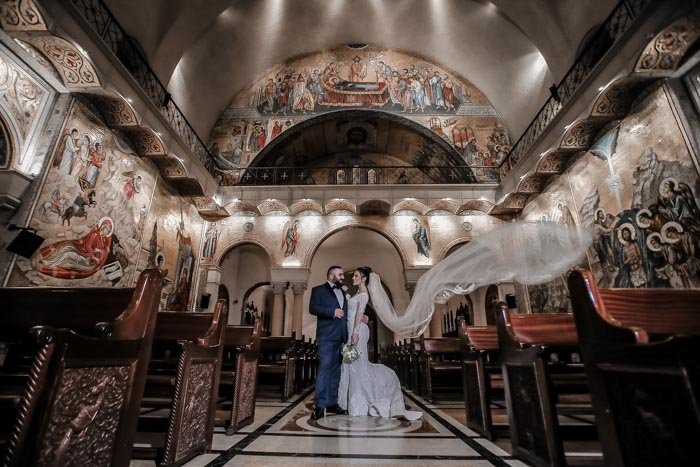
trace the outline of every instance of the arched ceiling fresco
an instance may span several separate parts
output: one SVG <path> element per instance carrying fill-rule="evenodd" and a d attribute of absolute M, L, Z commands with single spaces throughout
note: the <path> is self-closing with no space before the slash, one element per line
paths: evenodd
<path fill-rule="evenodd" d="M 458 74 L 428 58 L 412 53 L 381 46 L 360 44 L 341 46 L 293 58 L 270 69 L 252 82 L 233 98 L 215 126 L 209 144 L 224 174 L 249 165 L 255 160 L 257 166 L 265 166 L 255 157 L 283 133 L 315 116 L 348 109 L 380 111 L 402 117 L 428 130 L 451 147 L 459 159 L 449 161 L 423 161 L 423 165 L 462 165 L 487 168 L 497 166 L 510 149 L 508 132 L 502 120 L 488 99 L 474 85 Z M 381 165 L 402 165 L 401 160 L 417 166 L 414 155 L 405 154 L 408 148 L 389 151 L 387 147 L 395 141 L 404 141 L 399 131 L 395 136 L 383 132 L 392 128 L 385 118 L 378 127 L 377 119 L 357 119 L 353 122 L 340 120 L 321 126 L 317 135 L 306 134 L 305 143 L 294 149 L 308 159 L 337 154 L 347 148 L 350 128 L 364 135 L 366 153 L 371 150 L 385 155 L 375 157 L 374 163 Z M 223 175 L 222 184 L 232 184 L 236 179 Z M 277 160 L 268 158 L 268 167 L 280 165 Z M 327 157 L 324 162 L 332 166 L 334 159 Z M 498 181 L 490 177 L 487 182 Z"/>
<path fill-rule="evenodd" d="M 617 0 L 552 1 L 548 0 L 409 0 L 395 1 L 373 0 L 307 0 L 291 1 L 269 0 L 208 0 L 202 3 L 186 0 L 104 0 L 127 32 L 141 44 L 153 68 L 203 140 L 207 140 L 214 124 L 228 102 L 255 76 L 290 57 L 338 44 L 358 42 L 384 44 L 432 56 L 467 78 L 487 95 L 503 117 L 514 138 L 518 137 L 548 96 L 548 87 L 561 79 L 570 66 L 584 37 L 607 17 Z"/>

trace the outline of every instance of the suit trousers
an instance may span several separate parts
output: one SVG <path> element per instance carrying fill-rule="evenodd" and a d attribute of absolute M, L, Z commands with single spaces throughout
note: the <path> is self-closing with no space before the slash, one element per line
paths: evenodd
<path fill-rule="evenodd" d="M 342 361 L 341 352 L 343 343 L 338 341 L 331 341 L 329 342 L 318 342 L 319 366 L 317 373 L 315 392 L 315 408 L 327 408 L 337 405 Z"/>

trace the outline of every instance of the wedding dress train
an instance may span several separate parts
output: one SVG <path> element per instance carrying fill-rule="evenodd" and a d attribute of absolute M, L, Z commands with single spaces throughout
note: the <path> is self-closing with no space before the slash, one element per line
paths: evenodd
<path fill-rule="evenodd" d="M 394 371 L 383 365 L 370 363 L 368 359 L 368 352 L 369 328 L 365 323 L 359 323 L 359 341 L 356 346 L 361 356 L 352 363 L 342 363 L 338 402 L 341 408 L 348 411 L 350 416 L 376 416 L 388 418 L 395 418 L 402 417 L 408 420 L 417 420 L 424 415 L 420 412 L 406 410 L 403 395 L 398 377 Z M 363 313 L 370 297 L 365 293 L 359 293 L 348 300 L 348 344 L 354 330 L 356 313 Z"/>

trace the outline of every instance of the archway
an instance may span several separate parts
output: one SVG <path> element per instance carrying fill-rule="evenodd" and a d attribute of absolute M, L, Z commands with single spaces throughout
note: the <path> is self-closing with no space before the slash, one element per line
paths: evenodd
<path fill-rule="evenodd" d="M 442 183 L 476 183 L 477 179 L 461 154 L 443 138 L 424 126 L 399 115 L 377 110 L 344 110 L 326 113 L 297 124 L 280 134 L 257 154 L 241 177 L 240 183 L 257 185 L 312 184 Z"/>
<path fill-rule="evenodd" d="M 326 273 L 328 266 L 339 265 L 348 273 L 358 266 L 369 266 L 380 275 L 393 301 L 394 306 L 399 312 L 404 311 L 411 298 L 405 288 L 404 268 L 401 257 L 394 244 L 377 232 L 363 227 L 350 227 L 335 232 L 326 237 L 316 249 L 310 262 L 309 289 L 326 281 Z M 375 319 L 375 323 L 371 323 L 370 350 L 394 341 L 394 333 Z M 307 336 L 315 335 L 316 323 L 316 318 L 305 311 L 303 321 L 303 333 Z M 310 295 L 307 291 L 304 298 L 305 310 L 308 310 L 308 304 Z M 346 282 L 350 285 L 352 276 L 346 273 Z M 372 329 L 376 322 L 376 331 Z M 367 315 L 372 317 L 372 311 Z"/>
<path fill-rule="evenodd" d="M 242 324 L 244 306 L 250 301 L 251 288 L 262 283 L 269 284 L 271 277 L 270 273 L 271 261 L 266 251 L 258 245 L 250 243 L 242 243 L 234 246 L 222 254 L 219 264 L 221 271 L 221 277 L 220 284 L 227 288 L 229 295 L 229 324 Z M 272 295 L 272 290 L 257 297 L 258 310 L 262 312 L 269 307 L 268 303 L 271 299 L 266 295 Z"/>
<path fill-rule="evenodd" d="M 270 286 L 270 282 L 267 281 L 254 284 L 245 293 L 241 305 L 241 316 L 240 325 L 252 325 L 255 318 L 261 319 L 261 330 L 264 335 L 270 335 L 271 313 L 273 305 L 273 293 Z"/>

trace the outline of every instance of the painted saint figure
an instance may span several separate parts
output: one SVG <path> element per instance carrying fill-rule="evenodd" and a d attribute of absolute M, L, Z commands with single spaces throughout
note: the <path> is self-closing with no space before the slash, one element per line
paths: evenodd
<path fill-rule="evenodd" d="M 77 279 L 89 277 L 103 266 L 110 252 L 114 227 L 112 219 L 104 216 L 84 237 L 74 240 L 61 240 L 40 249 L 32 260 L 33 267 L 40 273 L 54 277 L 69 279 Z"/>
<path fill-rule="evenodd" d="M 431 247 L 430 242 L 428 230 L 426 226 L 421 224 L 418 220 L 414 218 L 412 222 L 413 222 L 413 231 L 412 235 L 413 239 L 416 244 L 418 254 L 422 255 L 429 259 L 429 255 Z"/>
<path fill-rule="evenodd" d="M 299 221 L 295 220 L 292 224 L 287 226 L 285 236 L 282 243 L 282 248 L 285 248 L 284 255 L 285 258 L 294 255 L 299 244 L 299 234 L 298 227 Z"/>
<path fill-rule="evenodd" d="M 636 233 L 631 225 L 626 223 L 621 226 L 619 230 L 619 238 L 622 245 L 622 255 L 623 263 L 629 273 L 629 279 L 633 287 L 638 288 L 646 286 L 647 278 L 644 268 L 644 260 L 639 246 L 635 240 Z"/>
<path fill-rule="evenodd" d="M 218 237 L 218 230 L 216 226 L 216 223 L 212 223 L 208 229 L 205 235 L 205 242 L 203 250 L 203 257 L 208 258 L 213 258 L 216 252 L 217 241 Z"/>
<path fill-rule="evenodd" d="M 64 140 L 64 148 L 58 168 L 59 173 L 70 175 L 78 150 L 78 136 L 79 134 L 77 129 L 73 128 Z"/>

